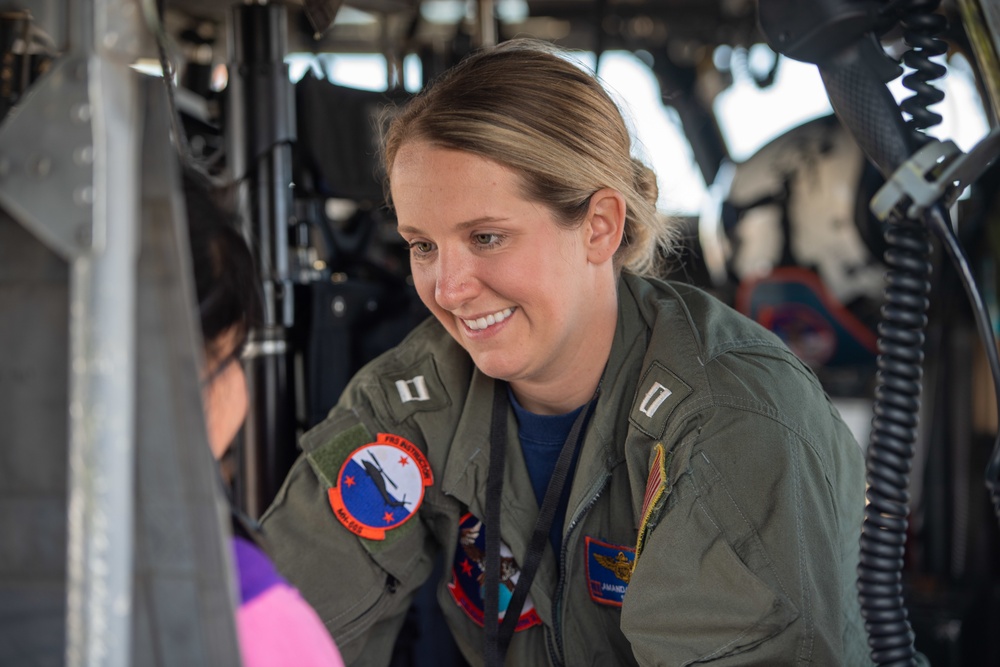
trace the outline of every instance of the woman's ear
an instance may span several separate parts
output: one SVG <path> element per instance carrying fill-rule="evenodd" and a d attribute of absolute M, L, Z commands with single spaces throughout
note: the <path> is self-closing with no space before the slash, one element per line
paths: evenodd
<path fill-rule="evenodd" d="M 600 264 L 612 259 L 622 241 L 627 207 L 623 195 L 616 190 L 609 188 L 602 188 L 591 196 L 585 225 L 588 260 L 594 264 Z"/>

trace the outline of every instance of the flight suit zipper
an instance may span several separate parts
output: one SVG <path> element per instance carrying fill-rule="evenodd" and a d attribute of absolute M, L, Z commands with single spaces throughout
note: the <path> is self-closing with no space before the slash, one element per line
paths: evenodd
<path fill-rule="evenodd" d="M 559 562 L 559 575 L 556 592 L 554 598 L 553 625 L 556 647 L 552 646 L 551 640 L 547 637 L 548 649 L 554 665 L 558 667 L 565 665 L 565 657 L 561 627 L 562 601 L 566 577 L 566 558 L 572 533 L 575 528 L 598 500 L 610 478 L 610 473 L 606 472 L 593 487 L 592 496 L 586 504 L 578 511 L 565 531 Z"/>

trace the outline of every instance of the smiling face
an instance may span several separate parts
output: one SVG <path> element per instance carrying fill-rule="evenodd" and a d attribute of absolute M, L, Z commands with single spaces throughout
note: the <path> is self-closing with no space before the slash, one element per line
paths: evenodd
<path fill-rule="evenodd" d="M 615 231 L 604 229 L 605 211 L 625 208 L 619 194 L 600 191 L 593 196 L 588 214 L 581 224 L 571 228 L 558 224 L 550 210 L 522 197 L 518 175 L 501 165 L 469 153 L 413 142 L 402 146 L 391 169 L 391 191 L 401 234 L 410 246 L 413 281 L 423 302 L 486 375 L 509 381 L 522 405 L 536 412 L 565 412 L 585 403 L 595 389 L 608 356 L 616 322 L 615 273 L 611 263 Z"/>

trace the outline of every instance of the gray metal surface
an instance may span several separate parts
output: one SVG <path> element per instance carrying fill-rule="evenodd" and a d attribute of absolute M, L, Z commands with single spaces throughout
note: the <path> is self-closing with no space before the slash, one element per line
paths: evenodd
<path fill-rule="evenodd" d="M 94 162 L 92 229 L 96 243 L 73 259 L 71 271 L 70 314 L 70 399 L 69 502 L 67 664 L 71 667 L 98 665 L 125 667 L 129 665 L 133 551 L 133 492 L 135 463 L 135 327 L 137 239 L 139 226 L 138 181 L 140 115 L 139 74 L 122 65 L 94 57 L 90 61 L 88 83 Z"/>
<path fill-rule="evenodd" d="M 37 667 L 62 664 L 237 667 L 240 663 L 235 634 L 234 591 L 226 506 L 206 440 L 200 402 L 200 350 L 176 160 L 169 144 L 165 93 L 160 80 L 136 79 L 132 93 L 139 102 L 132 123 L 124 128 L 125 116 L 105 117 L 106 131 L 128 146 L 128 126 L 146 131 L 134 138 L 136 153 L 129 176 L 118 171 L 130 163 L 119 149 L 107 148 L 113 175 L 105 195 L 120 208 L 108 213 L 106 252 L 118 254 L 114 266 L 98 267 L 84 248 L 68 263 L 38 233 L 40 225 L 24 226 L 0 209 L 0 536 L 0 666 Z M 67 534 L 77 540 L 78 601 L 68 606 Z M 68 522 L 69 460 L 77 457 L 74 484 L 104 486 L 87 490 Z M 121 362 L 127 351 L 105 349 L 112 340 L 126 347 L 130 336 L 136 340 L 134 365 Z M 67 626 L 81 629 L 74 651 L 67 652 Z M 87 345 L 75 347 L 73 364 L 68 353 L 74 336 L 89 337 Z M 70 405 L 83 435 L 71 440 Z M 67 388 L 74 373 L 81 373 L 72 398 Z M 111 385 L 89 385 L 88 371 Z M 28 150 L 31 146 L 15 141 L 8 150 Z M 102 318 L 119 332 L 101 329 Z M 128 544 L 128 557 L 121 559 L 121 546 Z M 105 86 L 106 104 L 114 98 Z"/>
<path fill-rule="evenodd" d="M 0 209 L 0 536 L 0 658 L 0 666 L 39 667 L 63 664 L 65 620 L 66 506 L 68 367 L 69 266 Z"/>
<path fill-rule="evenodd" d="M 10 214 L 63 257 L 68 259 L 91 247 L 94 240 L 91 215 L 94 196 L 93 169 L 94 151 L 91 127 L 92 109 L 88 92 L 89 68 L 88 57 L 67 57 L 56 63 L 52 70 L 38 81 L 0 126 L 0 203 Z"/>
<path fill-rule="evenodd" d="M 165 92 L 159 80 L 146 80 L 147 111 L 142 164 L 142 244 L 139 262 L 137 419 L 138 453 L 136 487 L 137 550 L 135 569 L 136 608 L 133 623 L 133 666 L 237 667 L 240 663 L 236 642 L 234 606 L 235 591 L 228 537 L 228 513 L 217 471 L 206 440 L 198 369 L 202 360 L 184 215 L 180 200 L 176 157 L 168 141 Z"/>

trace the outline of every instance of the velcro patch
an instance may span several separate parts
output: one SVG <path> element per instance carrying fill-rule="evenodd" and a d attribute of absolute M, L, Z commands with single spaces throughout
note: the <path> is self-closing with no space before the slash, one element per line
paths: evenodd
<path fill-rule="evenodd" d="M 638 386 L 637 392 L 630 416 L 630 421 L 636 428 L 653 438 L 661 438 L 665 430 L 668 418 L 674 410 L 692 391 L 691 387 L 673 373 L 657 362 L 653 362 L 644 375 Z"/>
<path fill-rule="evenodd" d="M 384 540 L 388 531 L 399 527 L 415 515 L 423 501 L 425 488 L 433 483 L 433 475 L 426 457 L 415 445 L 398 435 L 379 433 L 375 442 L 368 442 L 351 451 L 341 464 L 334 483 L 328 490 L 329 501 L 336 517 L 349 531 L 369 540 Z"/>
<path fill-rule="evenodd" d="M 635 549 L 602 541 L 586 535 L 586 560 L 588 588 L 591 599 L 598 604 L 621 607 L 631 576 L 635 558 Z"/>
<path fill-rule="evenodd" d="M 669 487 L 667 473 L 671 456 L 666 454 L 662 444 L 658 443 L 654 448 L 654 456 L 650 468 L 640 516 L 641 520 L 638 533 L 638 539 L 635 552 L 637 557 L 641 554 L 648 531 L 652 528 L 651 520 L 662 505 L 662 501 Z"/>
<path fill-rule="evenodd" d="M 372 441 L 372 435 L 364 425 L 355 421 L 354 426 L 344 429 L 344 424 L 323 424 L 303 436 L 303 446 L 307 459 L 320 481 L 327 487 L 334 487 L 342 463 L 352 451 L 363 445 Z"/>

